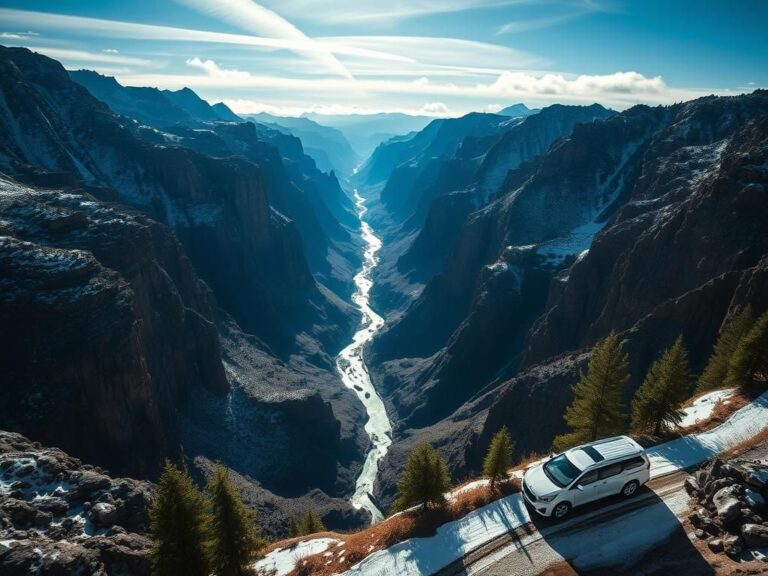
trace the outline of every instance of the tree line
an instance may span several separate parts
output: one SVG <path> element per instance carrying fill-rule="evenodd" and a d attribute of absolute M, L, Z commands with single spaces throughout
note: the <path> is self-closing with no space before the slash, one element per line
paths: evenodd
<path fill-rule="evenodd" d="M 150 511 L 150 536 L 152 540 L 152 572 L 157 576 L 208 576 L 213 573 L 217 576 L 239 576 L 252 573 L 247 566 L 255 560 L 266 545 L 256 524 L 256 513 L 245 505 L 225 466 L 216 466 L 203 492 L 198 490 L 189 474 L 169 461 L 166 461 L 157 486 L 156 496 Z M 291 517 L 289 531 L 291 537 L 325 531 L 322 520 L 310 509 L 301 522 Z"/>
<path fill-rule="evenodd" d="M 683 416 L 682 405 L 690 396 L 696 380 L 681 336 L 653 362 L 632 401 L 630 415 L 626 414 L 623 397 L 629 378 L 629 357 L 616 333 L 612 332 L 594 346 L 587 369 L 573 388 L 575 398 L 563 416 L 571 431 L 553 439 L 553 450 L 562 451 L 573 446 L 624 433 L 630 429 L 633 433 L 658 435 L 679 425 Z M 724 387 L 737 387 L 751 393 L 768 388 L 768 311 L 755 320 L 749 305 L 735 312 L 724 325 L 695 390 L 700 393 Z M 404 471 L 398 483 L 399 495 L 394 506 L 395 512 L 417 507 L 423 510 L 444 505 L 450 482 L 445 462 L 436 450 L 425 443 L 416 447 L 410 454 Z M 507 472 L 512 465 L 513 444 L 507 428 L 503 427 L 491 439 L 483 465 L 483 476 L 489 479 L 489 488 L 494 489 L 498 482 L 507 480 Z"/>
<path fill-rule="evenodd" d="M 151 512 L 152 562 L 154 575 L 161 576 L 184 574 L 188 576 L 238 576 L 247 573 L 249 564 L 266 545 L 256 526 L 254 512 L 246 507 L 223 466 L 217 466 L 204 491 L 199 491 L 187 473 L 166 461 Z M 571 431 L 555 438 L 552 448 L 560 452 L 572 446 L 627 432 L 627 420 L 632 431 L 657 435 L 680 424 L 683 414 L 682 405 L 690 395 L 696 379 L 690 368 L 688 355 L 681 336 L 653 362 L 631 403 L 631 413 L 627 416 L 622 398 L 629 379 L 629 358 L 617 334 L 613 332 L 594 346 L 587 368 L 573 388 L 575 398 L 563 416 Z M 768 388 L 768 311 L 756 319 L 748 305 L 732 315 L 723 326 L 712 353 L 698 381 L 697 393 L 724 387 L 737 387 L 751 394 Z M 425 443 L 412 450 L 397 486 L 399 493 L 393 510 L 417 508 L 423 511 L 445 505 L 445 492 L 450 489 L 450 479 L 445 461 L 433 447 Z M 513 443 L 505 425 L 491 438 L 483 464 L 483 473 L 492 491 L 508 479 L 507 472 L 512 466 Z M 310 509 L 302 519 L 291 517 L 288 531 L 290 538 L 325 531 L 322 520 Z"/>
<path fill-rule="evenodd" d="M 572 446 L 627 432 L 627 416 L 622 398 L 629 378 L 629 358 L 615 332 L 610 332 L 609 336 L 597 343 L 593 349 L 587 369 L 574 387 L 574 400 L 565 412 L 565 420 L 572 431 L 555 438 L 553 448 L 559 452 Z M 723 327 L 704 370 L 698 379 L 697 394 L 723 387 L 738 387 L 750 394 L 768 387 L 768 311 L 754 320 L 752 308 L 748 305 L 733 313 Z M 634 433 L 658 435 L 679 425 L 683 416 L 682 405 L 690 396 L 696 380 L 691 368 L 682 337 L 678 337 L 671 347 L 663 351 L 658 359 L 652 364 L 631 403 L 630 428 Z"/>

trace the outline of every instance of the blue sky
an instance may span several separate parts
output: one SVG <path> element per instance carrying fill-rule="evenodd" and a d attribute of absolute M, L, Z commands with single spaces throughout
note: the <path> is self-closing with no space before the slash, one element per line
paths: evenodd
<path fill-rule="evenodd" d="M 768 86 L 768 47 L 764 27 L 768 19 L 768 2 L 581 0 L 258 0 L 104 0 L 0 0 L 0 44 L 27 46 L 61 60 L 67 68 L 89 68 L 117 77 L 122 84 L 176 89 L 188 85 L 210 101 L 224 101 L 239 113 L 266 111 L 283 114 L 397 111 L 455 116 L 473 110 L 492 110 L 521 101 L 533 107 L 555 103 L 601 103 L 621 110 L 635 103 L 671 103 L 710 93 L 733 94 Z"/>

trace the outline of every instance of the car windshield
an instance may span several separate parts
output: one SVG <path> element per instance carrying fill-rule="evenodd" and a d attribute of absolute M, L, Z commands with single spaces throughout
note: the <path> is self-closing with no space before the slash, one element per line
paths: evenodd
<path fill-rule="evenodd" d="M 545 464 L 543 468 L 547 476 L 552 482 L 561 487 L 565 487 L 578 477 L 581 471 L 572 463 L 568 460 L 564 453 L 552 459 Z"/>

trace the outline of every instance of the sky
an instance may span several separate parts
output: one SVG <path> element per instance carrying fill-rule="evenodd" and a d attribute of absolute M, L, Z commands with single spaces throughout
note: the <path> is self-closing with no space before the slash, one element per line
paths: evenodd
<path fill-rule="evenodd" d="M 603 0 L 133 0 L 0 0 L 0 45 L 25 46 L 59 60 L 69 69 L 89 68 L 117 78 L 124 85 L 174 89 L 189 87 L 211 102 L 225 101 L 237 113 L 269 112 L 282 115 L 399 112 L 453 117 L 472 111 L 493 111 L 520 101 L 533 108 L 555 103 L 588 104 L 595 102 L 620 110 L 638 103 L 667 104 L 710 94 L 736 94 L 768 86 L 768 41 L 764 28 L 768 18 L 768 1 Z"/>

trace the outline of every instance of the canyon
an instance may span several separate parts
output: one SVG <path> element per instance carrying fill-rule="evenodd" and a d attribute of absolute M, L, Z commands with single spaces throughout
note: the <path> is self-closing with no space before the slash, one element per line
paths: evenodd
<path fill-rule="evenodd" d="M 631 356 L 628 401 L 652 361 L 682 333 L 695 371 L 700 371 L 724 322 L 743 304 L 768 309 L 768 92 L 728 97 L 708 97 L 669 106 L 634 106 L 618 113 L 599 105 L 554 105 L 534 110 L 516 104 L 497 113 L 472 113 L 459 118 L 341 118 L 331 127 L 319 116 L 288 118 L 266 114 L 241 117 L 222 104 L 211 105 L 189 89 L 173 91 L 123 86 L 113 78 L 85 70 L 67 71 L 58 62 L 25 49 L 0 47 L 0 334 L 1 427 L 118 474 L 153 481 L 165 457 L 184 462 L 200 482 L 218 461 L 228 468 L 268 537 L 285 536 L 290 519 L 312 508 L 330 529 L 353 529 L 380 519 L 391 507 L 407 454 L 420 442 L 429 442 L 444 456 L 454 481 L 478 474 L 490 436 L 505 424 L 515 441 L 515 458 L 546 451 L 565 427 L 562 416 L 594 343 L 616 329 Z"/>

